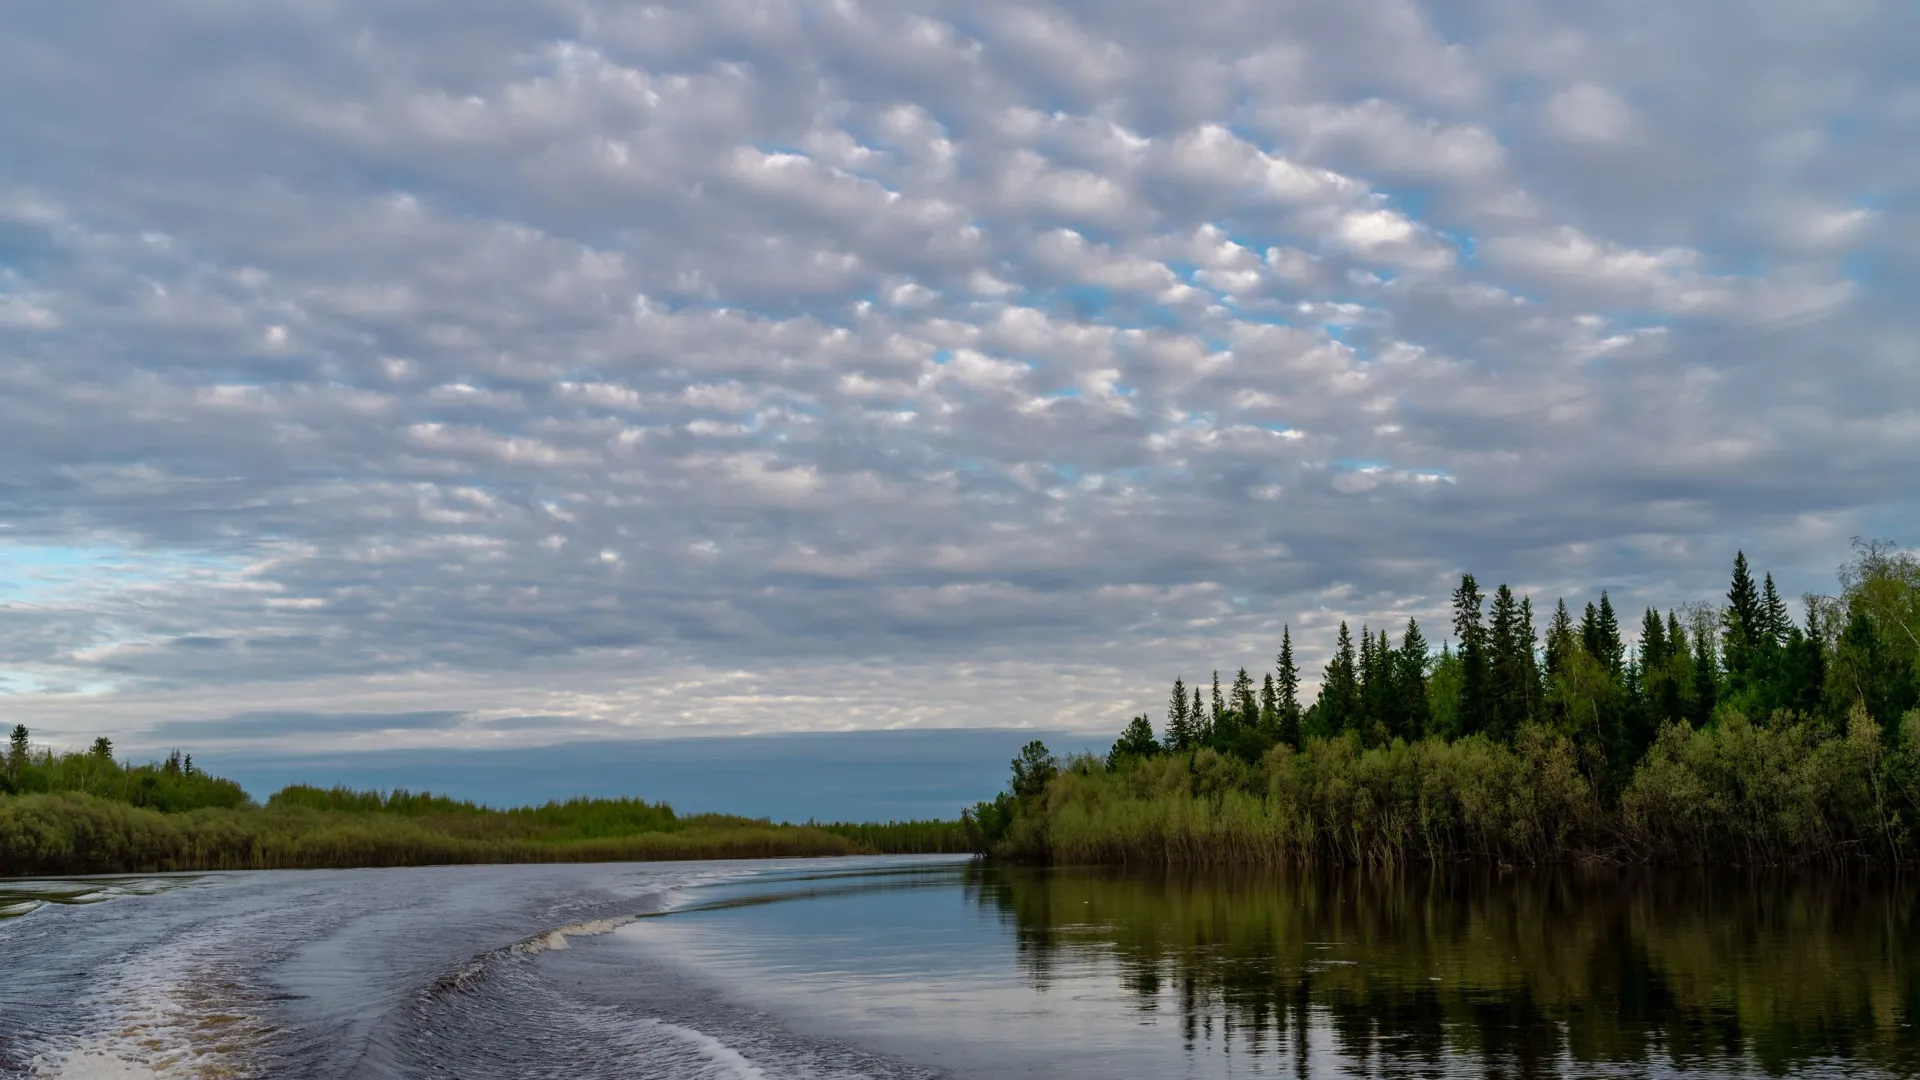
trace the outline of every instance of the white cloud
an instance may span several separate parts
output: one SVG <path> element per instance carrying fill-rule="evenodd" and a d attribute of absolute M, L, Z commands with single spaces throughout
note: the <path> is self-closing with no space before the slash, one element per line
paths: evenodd
<path fill-rule="evenodd" d="M 1556 135 L 1569 140 L 1604 145 L 1622 144 L 1632 140 L 1639 125 L 1634 110 L 1614 92 L 1603 86 L 1583 82 L 1561 89 L 1548 98 L 1544 110 L 1546 121 Z"/>

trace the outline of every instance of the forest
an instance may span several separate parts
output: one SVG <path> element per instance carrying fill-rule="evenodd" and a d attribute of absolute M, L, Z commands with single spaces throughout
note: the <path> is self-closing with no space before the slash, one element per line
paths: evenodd
<path fill-rule="evenodd" d="M 1207 686 L 1174 678 L 1162 725 L 1136 715 L 1107 754 L 1058 760 L 1036 741 L 1015 758 L 1008 790 L 962 814 L 974 845 L 1008 859 L 1070 863 L 1190 864 L 1320 861 L 1360 864 L 1463 858 L 1535 863 L 1576 859 L 1764 864 L 1908 862 L 1920 803 L 1920 556 L 1888 542 L 1856 540 L 1833 595 L 1805 595 L 1796 616 L 1773 583 L 1736 553 L 1725 601 L 1645 610 L 1630 634 L 1606 592 L 1575 613 L 1563 599 L 1542 620 L 1530 599 L 1501 584 L 1489 596 L 1469 573 L 1451 595 L 1451 624 L 1437 652 L 1416 620 L 1391 633 L 1342 623 L 1313 700 L 1303 703 L 1290 629 L 1283 629 L 1273 666 L 1257 678 L 1243 666 L 1224 685 L 1217 670 Z"/>
<path fill-rule="evenodd" d="M 115 760 L 111 741 L 99 738 L 88 751 L 63 753 L 33 746 L 28 728 L 14 727 L 0 774 L 0 877 L 60 874 L 422 865 L 456 863 L 617 861 L 809 856 L 967 851 L 968 838 L 956 821 L 788 824 L 721 814 L 679 815 L 668 804 L 637 799 L 578 799 L 503 811 L 428 793 L 359 791 L 290 785 L 258 806 L 237 783 L 210 775 L 177 751 L 160 762 L 139 765 Z"/>

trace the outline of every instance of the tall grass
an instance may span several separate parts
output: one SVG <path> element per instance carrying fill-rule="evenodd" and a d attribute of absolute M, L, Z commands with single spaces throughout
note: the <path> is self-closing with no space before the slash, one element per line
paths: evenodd
<path fill-rule="evenodd" d="M 886 854 L 961 854 L 977 850 L 958 820 L 915 820 L 902 822 L 807 824 L 876 852 Z"/>
<path fill-rule="evenodd" d="M 170 814 L 69 792 L 0 798 L 0 875 L 20 875 L 420 865 L 491 862 L 570 862 L 847 855 L 871 852 L 870 847 L 819 828 L 694 819 L 675 830 L 600 836 L 535 835 L 511 815 L 478 815 L 438 818 L 362 813 L 328 813 L 301 807 L 228 810 L 211 808 Z"/>
<path fill-rule="evenodd" d="M 924 821 L 796 826 L 724 814 L 678 815 L 669 804 L 635 799 L 576 799 L 539 806 L 499 810 L 430 793 L 361 791 L 294 784 L 257 806 L 232 782 L 208 776 L 176 757 L 152 766 L 122 765 L 104 755 L 38 752 L 3 773 L 13 794 L 0 792 L 0 877 L 22 875 L 412 865 L 491 862 L 613 861 L 959 852 L 971 850 L 958 822 Z"/>

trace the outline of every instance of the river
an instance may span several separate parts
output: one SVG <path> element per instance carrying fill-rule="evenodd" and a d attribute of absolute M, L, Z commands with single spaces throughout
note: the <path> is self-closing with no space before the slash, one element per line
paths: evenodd
<path fill-rule="evenodd" d="M 0 883 L 0 1075 L 48 1077 L 871 1078 L 1912 1076 L 1920 1067 L 1912 1016 L 1920 1002 L 1920 898 L 1909 884 L 1818 876 L 1763 878 L 1629 870 L 1187 873 L 993 868 L 945 857 L 704 863 L 469 867 L 187 875 Z"/>

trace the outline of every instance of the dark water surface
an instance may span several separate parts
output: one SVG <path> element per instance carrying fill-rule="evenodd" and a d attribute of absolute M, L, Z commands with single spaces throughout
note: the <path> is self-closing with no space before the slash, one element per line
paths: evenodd
<path fill-rule="evenodd" d="M 769 1078 L 1383 1076 L 1913 1076 L 1920 1067 L 1911 1019 L 1920 1000 L 1920 896 L 1907 883 L 1804 876 L 1777 880 L 1645 872 L 1171 874 L 998 870 L 949 859 L 871 859 L 198 875 L 0 884 L 0 1074 L 76 1077 L 370 1077 Z"/>

